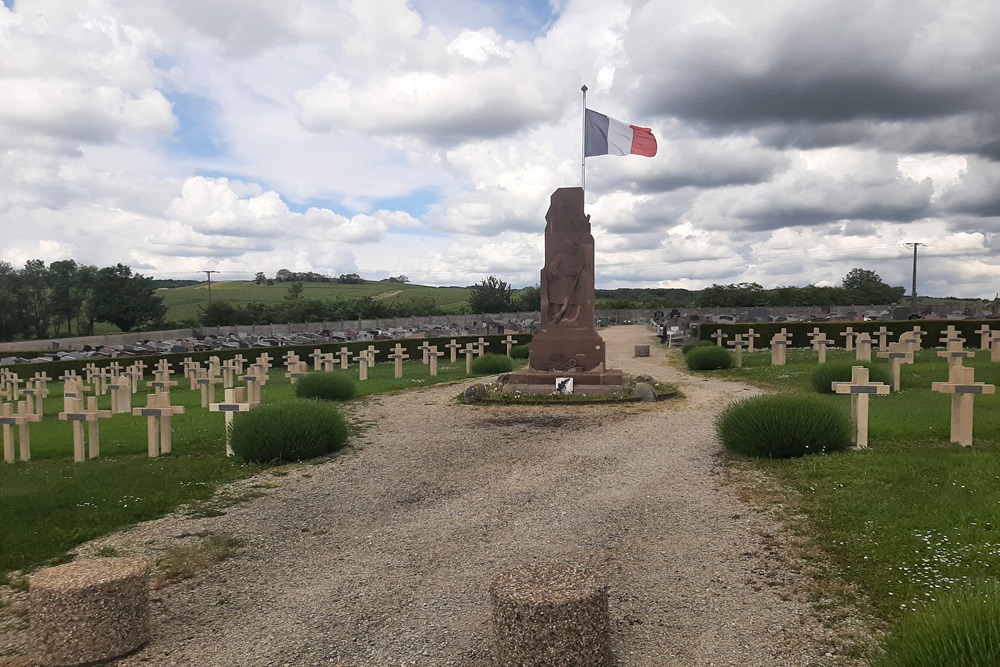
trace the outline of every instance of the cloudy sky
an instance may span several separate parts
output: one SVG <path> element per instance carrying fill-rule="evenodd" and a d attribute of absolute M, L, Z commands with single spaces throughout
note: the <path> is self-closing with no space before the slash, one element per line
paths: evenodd
<path fill-rule="evenodd" d="M 121 262 L 148 276 L 193 279 L 212 269 L 216 279 L 244 279 L 283 268 L 377 279 L 404 274 L 417 284 L 468 285 L 493 274 L 520 287 L 538 282 L 547 199 L 555 188 L 580 186 L 581 85 L 588 85 L 588 107 L 654 131 L 660 147 L 656 158 L 602 156 L 587 159 L 587 203 L 597 244 L 598 287 L 701 287 L 752 280 L 765 286 L 835 284 L 854 266 L 876 270 L 889 284 L 910 286 L 912 252 L 903 243 L 920 242 L 918 293 L 993 298 L 1000 282 L 1000 2 L 983 0 L 297 0 L 1 0 L 0 23 L 0 258 L 20 268 L 27 259 L 71 259 L 100 266 Z"/>

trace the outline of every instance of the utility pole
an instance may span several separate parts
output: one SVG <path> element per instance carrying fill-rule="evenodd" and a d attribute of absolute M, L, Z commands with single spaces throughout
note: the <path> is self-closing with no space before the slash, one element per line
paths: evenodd
<path fill-rule="evenodd" d="M 917 314 L 917 259 L 918 247 L 928 245 L 924 243 L 914 242 L 908 242 L 903 245 L 913 248 L 912 280 L 911 303 L 911 314 Z"/>
<path fill-rule="evenodd" d="M 208 296 L 209 304 L 213 303 L 212 302 L 211 283 L 212 285 L 211 278 L 211 274 L 218 272 L 214 270 L 205 270 L 201 272 L 207 273 L 208 281 Z"/>

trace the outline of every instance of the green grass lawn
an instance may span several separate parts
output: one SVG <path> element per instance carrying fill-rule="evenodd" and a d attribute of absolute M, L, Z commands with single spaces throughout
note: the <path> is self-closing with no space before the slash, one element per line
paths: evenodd
<path fill-rule="evenodd" d="M 734 465 L 764 471 L 776 485 L 771 500 L 780 505 L 792 528 L 805 536 L 831 566 L 831 583 L 847 583 L 847 587 L 831 586 L 852 595 L 858 593 L 854 601 L 886 625 L 936 599 L 950 588 L 1000 573 L 1000 395 L 984 395 L 975 397 L 974 447 L 950 445 L 950 396 L 932 392 L 930 382 L 948 379 L 947 365 L 932 349 L 918 352 L 915 364 L 901 367 L 901 393 L 870 399 L 869 449 L 786 460 L 735 460 Z M 786 367 L 771 367 L 769 351 L 744 355 L 744 368 L 712 372 L 715 377 L 739 379 L 778 391 L 814 393 L 808 379 L 816 365 L 816 352 L 790 350 Z M 965 363 L 976 368 L 976 381 L 1000 384 L 1000 364 L 991 364 L 987 352 L 979 352 L 977 358 Z M 838 404 L 847 415 L 850 411 L 849 396 L 823 395 L 823 399 Z M 853 353 L 834 349 L 828 360 L 853 360 Z"/>
<path fill-rule="evenodd" d="M 172 454 L 151 460 L 147 455 L 147 418 L 122 414 L 100 421 L 100 458 L 80 464 L 73 463 L 72 423 L 56 418 L 63 405 L 61 382 L 50 383 L 51 396 L 45 400 L 45 420 L 30 426 L 31 462 L 11 465 L 0 462 L 0 582 L 11 571 L 62 561 L 73 546 L 102 535 L 173 511 L 181 505 L 210 498 L 219 484 L 253 475 L 262 469 L 224 456 L 225 416 L 200 408 L 200 392 L 189 390 L 189 381 L 176 375 L 179 384 L 171 393 L 171 404 L 185 406 L 186 412 L 172 417 Z M 466 377 L 464 359 L 456 363 L 439 363 L 437 377 L 429 377 L 429 367 L 415 360 L 404 364 L 404 377 L 395 380 L 392 364 L 381 362 L 369 371 L 369 380 L 357 383 L 357 398 L 413 387 L 460 380 Z M 294 389 L 281 369 L 273 370 L 261 396 L 266 403 L 294 400 Z M 145 389 L 133 397 L 133 407 L 145 406 Z M 110 409 L 110 395 L 99 399 L 99 408 Z M 357 367 L 338 372 L 357 379 Z"/>
<path fill-rule="evenodd" d="M 454 314 L 462 312 L 462 308 L 468 305 L 470 290 L 463 287 L 438 287 L 382 282 L 365 282 L 361 284 L 351 284 L 308 282 L 303 284 L 302 299 L 325 299 L 370 297 L 390 302 L 397 299 L 402 303 L 416 299 L 432 299 L 445 313 Z M 255 301 L 265 303 L 281 303 L 288 293 L 289 283 L 280 283 L 272 285 L 258 285 L 251 281 L 212 281 L 212 299 L 240 305 Z M 200 311 L 208 302 L 207 284 L 159 290 L 158 295 L 163 297 L 167 311 L 166 320 L 174 322 L 200 319 Z"/>

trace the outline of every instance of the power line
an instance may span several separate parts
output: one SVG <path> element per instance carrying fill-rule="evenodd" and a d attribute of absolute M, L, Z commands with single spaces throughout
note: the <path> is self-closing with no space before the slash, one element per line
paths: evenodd
<path fill-rule="evenodd" d="M 208 278 L 208 296 L 209 304 L 213 303 L 212 302 L 211 284 L 211 274 L 219 272 L 215 270 L 204 270 L 200 272 L 206 273 Z"/>
<path fill-rule="evenodd" d="M 911 313 L 914 314 L 917 312 L 917 260 L 918 247 L 927 245 L 926 243 L 914 242 L 907 242 L 903 245 L 913 248 L 912 284 L 911 299 Z"/>

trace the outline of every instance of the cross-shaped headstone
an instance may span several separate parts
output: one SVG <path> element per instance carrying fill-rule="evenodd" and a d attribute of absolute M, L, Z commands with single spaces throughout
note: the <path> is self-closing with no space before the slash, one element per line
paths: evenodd
<path fill-rule="evenodd" d="M 438 372 L 438 358 L 444 355 L 444 352 L 439 352 L 436 346 L 432 346 L 428 353 L 429 359 L 429 372 L 431 377 L 437 376 Z"/>
<path fill-rule="evenodd" d="M 849 394 L 852 398 L 852 419 L 855 431 L 854 440 L 854 445 L 859 448 L 868 448 L 868 399 L 870 395 L 884 395 L 889 393 L 889 387 L 882 382 L 869 382 L 869 370 L 862 366 L 853 366 L 852 371 L 852 378 L 850 382 L 832 382 L 831 387 L 836 394 Z"/>
<path fill-rule="evenodd" d="M 130 365 L 130 369 L 134 369 L 134 371 L 138 373 L 138 377 L 133 379 L 133 385 L 138 387 L 138 382 L 144 379 L 145 374 L 145 370 L 147 366 L 140 358 Z"/>
<path fill-rule="evenodd" d="M 51 378 L 44 372 L 36 372 L 32 378 L 41 389 L 43 398 L 49 396 L 49 391 L 47 385 L 48 382 L 53 381 L 53 378 Z"/>
<path fill-rule="evenodd" d="M 995 393 L 995 385 L 974 381 L 974 367 L 953 366 L 949 368 L 949 382 L 933 382 L 931 387 L 933 391 L 952 395 L 951 404 L 951 426 L 950 441 L 965 446 L 971 446 L 973 439 L 973 400 L 975 395 Z"/>
<path fill-rule="evenodd" d="M 26 398 L 28 408 L 31 413 L 42 417 L 44 413 L 44 395 L 48 392 L 41 388 L 40 382 L 33 379 L 27 381 L 26 386 L 21 392 Z"/>
<path fill-rule="evenodd" d="M 185 406 L 170 406 L 170 394 L 161 392 L 147 395 L 147 407 L 132 408 L 132 415 L 147 417 L 147 430 L 148 456 L 155 459 L 162 454 L 171 454 L 171 442 L 172 436 L 171 421 L 172 415 L 185 413 Z"/>
<path fill-rule="evenodd" d="M 953 343 L 956 342 L 964 346 L 965 340 L 961 335 L 954 325 L 948 325 L 946 329 L 938 341 L 947 347 L 949 343 Z"/>
<path fill-rule="evenodd" d="M 226 454 L 229 458 L 234 455 L 231 445 L 231 437 L 233 420 L 236 413 L 248 412 L 256 406 L 256 404 L 248 401 L 246 388 L 240 387 L 240 388 L 225 389 L 225 400 L 221 403 L 211 403 L 208 408 L 212 412 L 221 412 L 225 414 L 226 434 Z"/>
<path fill-rule="evenodd" d="M 466 347 L 460 351 L 466 358 L 466 373 L 471 375 L 472 371 L 472 360 L 476 352 L 476 348 L 474 343 L 468 343 Z"/>
<path fill-rule="evenodd" d="M 112 361 L 107 368 L 110 373 L 112 377 L 118 377 L 121 373 L 122 369 L 121 364 L 117 361 Z"/>
<path fill-rule="evenodd" d="M 888 338 L 893 334 L 883 325 L 872 335 L 878 338 L 879 350 L 880 352 L 884 352 L 888 351 Z"/>
<path fill-rule="evenodd" d="M 347 347 L 342 347 L 337 355 L 340 359 L 340 365 L 341 369 L 347 369 L 349 365 L 350 357 L 350 352 Z"/>
<path fill-rule="evenodd" d="M 449 343 L 444 346 L 450 351 L 450 362 L 454 364 L 457 360 L 457 351 L 463 348 L 461 344 L 457 343 L 455 339 L 451 339 Z"/>
<path fill-rule="evenodd" d="M 191 390 L 197 389 L 196 379 L 199 371 L 201 370 L 201 365 L 200 363 L 189 358 L 185 358 L 181 363 L 183 376 L 189 380 Z"/>
<path fill-rule="evenodd" d="M 421 352 L 422 356 L 422 363 L 426 366 L 429 362 L 429 351 L 431 346 L 429 344 L 425 339 L 417 349 Z"/>
<path fill-rule="evenodd" d="M 476 355 L 479 357 L 484 356 L 486 348 L 491 344 L 482 337 L 479 337 L 478 341 L 472 344 L 476 349 Z"/>
<path fill-rule="evenodd" d="M 170 370 L 162 371 L 158 369 L 153 374 L 154 379 L 147 383 L 147 387 L 152 389 L 157 393 L 169 393 L 170 389 L 177 386 L 178 382 L 170 379 Z"/>
<path fill-rule="evenodd" d="M 923 331 L 919 325 L 915 325 L 911 332 L 915 338 L 916 342 L 916 350 L 921 349 L 922 343 L 922 337 L 928 333 Z"/>
<path fill-rule="evenodd" d="M 365 351 L 368 358 L 369 367 L 374 367 L 376 363 L 376 356 L 378 349 L 373 345 L 369 345 Z"/>
<path fill-rule="evenodd" d="M 772 359 L 771 361 L 773 366 L 784 366 L 786 363 L 786 354 L 788 342 L 785 334 L 777 333 L 771 339 L 770 344 Z"/>
<path fill-rule="evenodd" d="M 904 332 L 899 336 L 899 342 L 905 344 L 913 354 L 920 350 L 921 344 L 920 336 L 915 332 L 910 331 Z M 915 360 L 911 354 L 911 357 L 902 363 L 913 364 Z"/>
<path fill-rule="evenodd" d="M 112 379 L 110 384 L 111 404 L 111 410 L 112 414 L 131 414 L 132 408 L 131 404 L 132 390 L 131 382 L 128 375 L 122 374 Z"/>
<path fill-rule="evenodd" d="M 963 349 L 962 339 L 951 339 L 946 345 L 946 349 L 938 352 L 937 357 L 947 358 L 949 366 L 961 366 L 963 363 L 962 359 L 971 358 L 975 358 L 975 351 L 967 351 Z"/>
<path fill-rule="evenodd" d="M 246 383 L 246 400 L 255 405 L 261 403 L 261 397 L 262 387 L 268 382 L 268 375 L 265 367 L 253 363 L 248 369 L 246 373 L 238 378 L 242 381 Z"/>
<path fill-rule="evenodd" d="M 20 395 L 20 385 L 24 382 L 15 372 L 9 372 L 5 374 L 2 385 L 0 388 L 0 395 L 11 401 L 15 401 L 19 399 Z"/>
<path fill-rule="evenodd" d="M 107 394 L 111 377 L 110 371 L 106 368 L 96 368 L 90 375 L 94 388 L 94 392 L 96 396 L 102 396 Z"/>
<path fill-rule="evenodd" d="M 753 327 L 749 327 L 744 337 L 747 342 L 747 352 L 753 352 L 755 348 L 755 339 L 760 338 L 760 334 L 755 332 Z"/>
<path fill-rule="evenodd" d="M 335 369 L 336 357 L 334 353 L 330 352 L 331 353 L 324 353 L 320 358 L 320 371 L 325 372 L 331 372 Z"/>
<path fill-rule="evenodd" d="M 170 364 L 168 360 L 164 358 L 160 358 L 155 366 L 155 371 L 161 374 L 172 375 L 173 371 Z"/>
<path fill-rule="evenodd" d="M 401 378 L 403 373 L 403 361 L 410 358 L 400 343 L 396 343 L 396 344 L 388 358 L 394 360 L 394 377 L 397 379 Z"/>
<path fill-rule="evenodd" d="M 225 389 L 233 388 L 235 381 L 235 377 L 237 373 L 237 363 L 232 359 L 228 359 L 222 362 L 221 367 L 223 386 Z"/>
<path fill-rule="evenodd" d="M 137 393 L 139 388 L 140 383 L 143 379 L 144 364 L 140 367 L 137 361 L 126 368 L 123 373 L 130 381 L 131 389 L 133 394 Z"/>
<path fill-rule="evenodd" d="M 98 369 L 96 363 L 92 362 L 85 363 L 84 372 L 87 384 L 93 384 L 94 376 Z"/>
<path fill-rule="evenodd" d="M 505 339 L 500 342 L 506 346 L 506 356 L 511 357 L 511 350 L 514 345 L 516 345 L 516 340 L 512 338 L 512 337 L 509 333 Z"/>
<path fill-rule="evenodd" d="M 369 355 L 367 350 L 361 350 L 357 356 L 351 360 L 359 363 L 359 381 L 365 381 L 368 379 Z"/>
<path fill-rule="evenodd" d="M 980 335 L 980 350 L 989 350 L 992 336 L 992 332 L 990 326 L 984 324 L 974 332 Z"/>
<path fill-rule="evenodd" d="M 199 370 L 195 378 L 195 384 L 201 395 L 201 407 L 206 408 L 216 400 L 216 387 L 223 384 L 223 379 L 216 375 L 210 375 L 207 370 Z"/>
<path fill-rule="evenodd" d="M 217 356 L 212 355 L 207 359 L 206 366 L 207 370 L 210 375 L 219 375 L 221 372 L 221 359 Z"/>
<path fill-rule="evenodd" d="M 855 340 L 856 348 L 856 361 L 871 361 L 871 357 L 873 341 L 870 334 L 866 332 L 857 333 Z"/>
<path fill-rule="evenodd" d="M 21 462 L 30 461 L 30 436 L 28 424 L 41 421 L 42 417 L 31 411 L 26 401 L 20 401 L 17 405 L 17 413 L 14 412 L 10 403 L 0 404 L 0 425 L 2 425 L 2 432 L 4 459 L 6 463 L 15 463 L 14 433 L 13 427 L 18 426 L 18 448 Z"/>
<path fill-rule="evenodd" d="M 300 360 L 287 362 L 287 371 L 284 376 L 290 380 L 291 384 L 297 384 L 301 378 L 308 374 L 308 364 L 303 361 Z"/>
<path fill-rule="evenodd" d="M 827 339 L 824 333 L 817 329 L 809 335 L 812 337 L 811 345 L 818 353 L 818 363 L 822 364 L 826 362 L 826 354 L 828 345 L 833 341 Z"/>
<path fill-rule="evenodd" d="M 721 328 L 716 330 L 710 337 L 715 339 L 717 346 L 721 347 L 725 347 L 725 340 L 727 337 Z"/>
<path fill-rule="evenodd" d="M 878 357 L 889 359 L 889 366 L 892 390 L 896 392 L 900 392 L 900 367 L 902 363 L 912 363 L 914 354 L 910 345 L 904 342 L 889 343 L 888 349 L 884 352 L 879 350 Z"/>
<path fill-rule="evenodd" d="M 233 358 L 234 363 L 235 361 L 237 375 L 242 375 L 247 361 L 242 354 L 236 354 Z"/>
<path fill-rule="evenodd" d="M 991 333 L 990 345 L 991 357 L 991 362 L 996 363 L 1000 362 L 1000 331 L 995 331 Z"/>
<path fill-rule="evenodd" d="M 313 361 L 313 367 L 314 371 L 320 371 L 324 354 L 320 348 L 316 348 L 309 356 Z"/>
<path fill-rule="evenodd" d="M 291 350 L 282 355 L 282 359 L 286 368 L 286 370 L 292 365 L 299 363 L 300 359 L 296 352 Z"/>
<path fill-rule="evenodd" d="M 782 327 L 779 332 L 782 336 L 783 335 L 787 344 L 790 344 L 795 334 L 788 332 L 786 328 Z"/>
<path fill-rule="evenodd" d="M 74 462 L 83 463 L 88 457 L 91 459 L 98 458 L 100 453 L 99 428 L 99 420 L 113 416 L 110 410 L 98 410 L 98 397 L 88 397 L 87 402 L 87 408 L 83 409 L 83 402 L 81 398 L 72 399 L 72 404 L 70 409 L 59 413 L 58 418 L 64 421 L 72 421 L 73 428 Z M 86 441 L 85 441 L 83 425 L 86 422 L 88 427 Z M 85 443 L 88 447 L 85 453 Z"/>
<path fill-rule="evenodd" d="M 838 335 L 845 338 L 845 349 L 849 351 L 853 350 L 854 346 L 855 338 L 858 334 L 854 331 L 852 326 L 847 326 L 843 332 Z"/>
<path fill-rule="evenodd" d="M 269 354 L 265 352 L 266 353 L 262 353 L 257 357 L 256 364 L 263 366 L 268 372 L 272 365 L 272 359 Z"/>
<path fill-rule="evenodd" d="M 729 341 L 727 345 L 734 347 L 736 367 L 738 368 L 742 368 L 742 353 L 744 348 L 747 347 L 747 342 L 743 340 L 742 334 L 737 333 L 733 341 Z"/>

